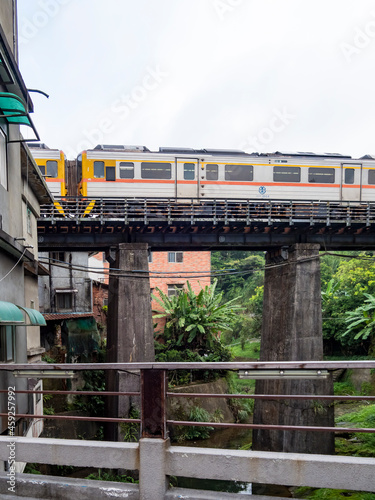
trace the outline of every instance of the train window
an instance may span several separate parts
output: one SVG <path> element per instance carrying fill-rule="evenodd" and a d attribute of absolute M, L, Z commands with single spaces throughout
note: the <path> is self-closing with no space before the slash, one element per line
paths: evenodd
<path fill-rule="evenodd" d="M 141 179 L 171 179 L 172 175 L 171 164 L 169 163 L 155 162 L 141 162 Z"/>
<path fill-rule="evenodd" d="M 369 169 L 368 172 L 368 184 L 375 184 L 375 170 L 371 169 Z"/>
<path fill-rule="evenodd" d="M 206 167 L 206 180 L 218 180 L 218 165 L 216 164 L 207 164 Z"/>
<path fill-rule="evenodd" d="M 38 165 L 40 171 L 43 176 L 47 175 L 46 174 L 46 166 L 44 165 Z"/>
<path fill-rule="evenodd" d="M 335 179 L 335 169 L 333 168 L 311 167 L 308 170 L 308 182 L 313 183 L 334 183 Z"/>
<path fill-rule="evenodd" d="M 57 161 L 52 160 L 48 160 L 46 163 L 46 176 L 48 177 L 57 178 L 58 174 L 58 166 Z"/>
<path fill-rule="evenodd" d="M 116 168 L 113 166 L 107 166 L 105 170 L 106 180 L 107 181 L 115 181 L 116 179 Z"/>
<path fill-rule="evenodd" d="M 345 168 L 344 183 L 347 184 L 354 184 L 354 175 L 355 171 L 354 168 Z"/>
<path fill-rule="evenodd" d="M 225 180 L 236 181 L 253 181 L 253 165 L 249 165 L 241 164 L 236 165 L 230 164 L 232 165 L 225 165 Z"/>
<path fill-rule="evenodd" d="M 134 163 L 130 162 L 120 162 L 119 167 L 119 177 L 122 179 L 133 179 L 134 177 Z"/>
<path fill-rule="evenodd" d="M 105 177 L 104 172 L 105 174 L 104 161 L 94 161 L 94 178 L 103 178 Z"/>
<path fill-rule="evenodd" d="M 274 182 L 300 182 L 300 167 L 284 166 L 274 166 L 273 171 L 273 178 Z"/>
<path fill-rule="evenodd" d="M 184 180 L 194 180 L 195 178 L 195 164 L 193 163 L 184 163 Z"/>

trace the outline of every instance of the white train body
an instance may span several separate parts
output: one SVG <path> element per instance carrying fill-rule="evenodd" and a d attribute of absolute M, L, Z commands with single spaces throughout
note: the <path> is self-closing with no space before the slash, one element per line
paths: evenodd
<path fill-rule="evenodd" d="M 160 148 L 159 152 L 152 152 L 142 147 L 124 147 L 123 150 L 104 146 L 81 153 L 78 162 L 81 173 L 81 194 L 90 198 L 119 197 L 155 197 L 185 199 L 193 198 L 204 199 L 274 199 L 350 201 L 375 201 L 375 157 L 368 155 L 359 159 L 338 155 L 322 155 L 302 153 L 248 154 L 236 151 L 204 150 L 193 150 L 169 148 Z"/>

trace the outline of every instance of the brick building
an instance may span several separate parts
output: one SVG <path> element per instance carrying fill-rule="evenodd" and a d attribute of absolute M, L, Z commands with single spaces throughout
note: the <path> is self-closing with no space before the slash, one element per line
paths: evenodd
<path fill-rule="evenodd" d="M 168 296 L 175 295 L 179 289 L 186 287 L 186 282 L 189 281 L 195 293 L 199 293 L 200 289 L 211 284 L 210 276 L 211 266 L 211 251 L 182 251 L 162 252 L 158 252 L 150 252 L 149 257 L 149 264 L 151 293 L 158 295 L 156 288 L 158 288 Z M 108 304 L 108 271 L 109 266 L 105 259 L 104 254 L 99 253 L 90 257 L 89 264 L 91 269 L 95 267 L 98 271 L 103 270 L 104 274 L 92 273 L 88 273 L 93 280 L 93 313 L 97 322 L 104 324 L 105 320 L 105 316 L 102 307 Z M 159 304 L 153 299 L 151 305 L 153 310 L 159 311 L 161 309 Z M 162 318 L 154 322 L 158 322 L 159 328 L 166 322 Z"/>
<path fill-rule="evenodd" d="M 158 288 L 169 297 L 179 292 L 177 290 L 185 288 L 188 280 L 194 292 L 198 294 L 200 290 L 206 286 L 211 284 L 210 276 L 211 266 L 211 251 L 173 251 L 171 252 L 152 252 L 149 257 L 150 283 L 152 293 L 158 295 L 155 289 Z M 157 311 L 161 310 L 160 305 L 154 300 L 152 300 L 152 309 Z M 157 319 L 158 329 L 165 323 L 165 319 Z M 159 275 L 153 273 L 161 273 Z"/>

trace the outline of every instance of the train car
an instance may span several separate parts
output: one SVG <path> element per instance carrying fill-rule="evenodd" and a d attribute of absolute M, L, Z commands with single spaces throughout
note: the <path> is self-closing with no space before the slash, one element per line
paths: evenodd
<path fill-rule="evenodd" d="M 368 155 L 358 159 L 338 154 L 323 154 L 278 152 L 270 154 L 247 153 L 237 150 L 231 150 L 175 148 L 163 147 L 154 153 L 144 146 L 122 146 L 98 145 L 93 149 L 82 152 L 77 159 L 80 194 L 88 198 L 157 197 L 183 199 L 274 199 L 352 201 L 375 201 L 375 157 Z"/>
<path fill-rule="evenodd" d="M 67 195 L 66 182 L 65 157 L 63 152 L 57 149 L 52 149 L 41 143 L 27 143 L 33 157 L 46 181 L 49 188 L 54 197 L 59 197 Z"/>

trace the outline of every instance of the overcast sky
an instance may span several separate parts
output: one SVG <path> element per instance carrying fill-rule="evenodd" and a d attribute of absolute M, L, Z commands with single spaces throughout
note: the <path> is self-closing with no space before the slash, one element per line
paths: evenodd
<path fill-rule="evenodd" d="M 28 88 L 36 88 L 49 93 L 49 100 L 38 94 L 32 94 L 35 110 L 33 118 L 42 140 L 50 147 L 62 149 L 70 160 L 78 153 L 99 143 L 144 145 L 155 150 L 160 146 L 180 146 L 198 148 L 242 149 L 248 152 L 299 151 L 336 152 L 356 157 L 375 152 L 375 1 L 360 0 L 46 0 L 18 0 L 19 50 L 20 69 Z"/>

